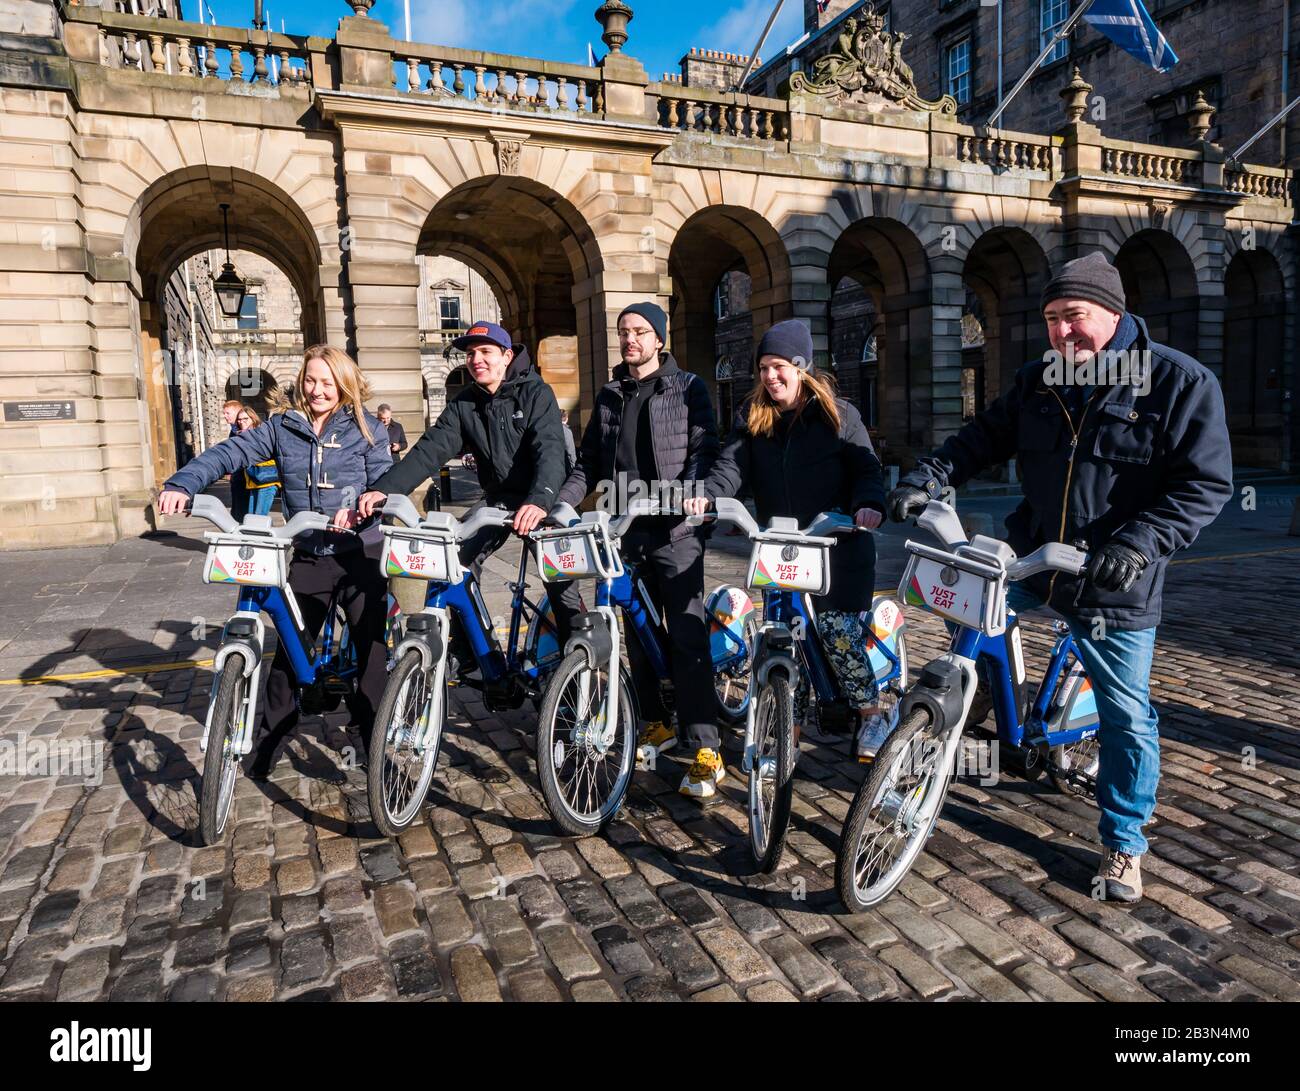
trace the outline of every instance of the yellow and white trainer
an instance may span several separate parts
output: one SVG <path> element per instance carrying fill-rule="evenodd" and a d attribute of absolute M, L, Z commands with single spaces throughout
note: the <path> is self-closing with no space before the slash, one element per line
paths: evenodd
<path fill-rule="evenodd" d="M 637 748 L 637 768 L 644 771 L 653 768 L 658 755 L 676 747 L 677 736 L 671 727 L 661 721 L 653 721 L 644 724 L 638 737 Z"/>
<path fill-rule="evenodd" d="M 725 774 L 724 763 L 720 753 L 710 748 L 700 748 L 682 781 L 679 790 L 680 794 L 702 799 L 710 798 L 715 794 L 716 786 L 723 778 Z"/>

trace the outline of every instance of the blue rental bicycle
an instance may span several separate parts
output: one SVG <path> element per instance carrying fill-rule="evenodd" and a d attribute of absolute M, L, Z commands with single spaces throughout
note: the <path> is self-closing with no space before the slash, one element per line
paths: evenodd
<path fill-rule="evenodd" d="M 205 754 L 200 803 L 200 836 L 205 845 L 217 844 L 226 827 L 241 757 L 251 752 L 266 637 L 263 612 L 269 617 L 286 652 L 298 685 L 298 708 L 307 715 L 331 710 L 354 692 L 357 667 L 347 623 L 336 596 L 327 607 L 319 649 L 305 630 L 302 613 L 288 581 L 289 556 L 295 536 L 329 526 L 328 515 L 301 511 L 282 527 L 272 527 L 270 515 L 250 514 L 239 524 L 218 499 L 199 494 L 189 504 L 189 514 L 206 519 L 219 529 L 203 536 L 208 545 L 203 577 L 205 582 L 239 587 L 237 608 L 224 627 L 213 665 L 214 677 L 200 745 Z"/>
<path fill-rule="evenodd" d="M 749 846 L 759 872 L 771 873 L 779 864 L 789 826 L 798 749 L 794 736 L 794 705 L 796 692 L 806 683 L 823 727 L 833 720 L 847 727 L 850 712 L 826 658 L 810 596 L 826 595 L 830 588 L 829 552 L 836 534 L 864 532 L 842 513 L 822 513 L 803 531 L 791 518 L 775 518 L 769 527 L 761 530 L 742 502 L 723 497 L 714 503 L 717 519 L 738 526 L 753 544 L 745 585 L 762 593 L 764 619 L 753 655 L 753 693 L 746 721 L 742 769 L 748 776 Z M 907 646 L 902 612 L 894 600 L 880 596 L 862 616 L 864 644 L 884 705 L 897 713 L 897 699 L 907 686 Z"/>
<path fill-rule="evenodd" d="M 842 901 L 851 910 L 862 910 L 882 902 L 902 881 L 929 837 L 947 796 L 964 727 L 969 719 L 981 673 L 990 687 L 1001 749 L 1031 778 L 1045 767 L 1062 790 L 1085 793 L 1095 786 L 1098 718 L 1095 696 L 1068 628 L 1062 625 L 1035 698 L 1027 705 L 1026 672 L 1017 616 L 1006 604 L 1006 585 L 1049 570 L 1077 574 L 1086 568 L 1086 554 L 1065 543 L 1049 543 L 1020 560 L 1005 542 L 978 535 L 968 542 L 953 508 L 939 501 L 930 501 L 915 521 L 945 544 L 941 549 L 908 540 L 909 559 L 899 586 L 904 601 L 942 617 L 952 630 L 951 650 L 926 665 L 915 684 L 902 697 L 898 724 L 879 752 L 849 811 L 837 859 L 837 884 Z"/>
<path fill-rule="evenodd" d="M 437 762 L 446 714 L 448 684 L 458 684 L 480 689 L 489 710 L 517 709 L 527 699 L 538 700 L 546 680 L 562 657 L 550 602 L 540 605 L 527 598 L 526 568 L 530 550 L 522 549 L 517 580 L 509 584 L 512 594 L 509 630 L 504 650 L 500 645 L 475 572 L 459 564 L 458 545 L 484 527 L 509 527 L 515 515 L 497 507 L 482 507 L 463 522 L 446 512 L 430 512 L 422 519 L 407 496 L 389 496 L 382 510 L 403 525 L 385 527 L 382 562 L 384 574 L 427 581 L 425 609 L 405 617 L 405 634 L 394 655 L 395 662 L 375 715 L 368 774 L 371 817 L 386 836 L 394 836 L 414 822 L 424 804 Z M 455 626 L 473 663 L 455 663 L 451 654 Z M 477 679 L 461 672 L 477 668 Z M 528 628 L 521 648 L 520 635 L 526 622 Z"/>
<path fill-rule="evenodd" d="M 533 530 L 543 580 L 597 579 L 596 609 L 575 616 L 563 659 L 547 685 L 538 714 L 537 761 L 543 794 L 554 821 L 567 833 L 583 837 L 597 832 L 619 811 L 636 764 L 638 721 L 636 697 L 628 669 L 621 664 L 620 611 L 631 638 L 638 641 L 660 682 L 664 705 L 671 710 L 674 705 L 666 629 L 633 565 L 624 565 L 620 551 L 621 540 L 637 517 L 662 514 L 655 500 L 637 499 L 617 519 L 604 512 L 588 512 L 580 519 L 569 505 L 559 505 L 547 520 L 562 524 Z M 737 588 L 721 587 L 708 596 L 713 616 L 712 655 L 718 713 L 731 722 L 744 715 L 749 704 L 748 669 L 756 620 L 747 595 Z"/>

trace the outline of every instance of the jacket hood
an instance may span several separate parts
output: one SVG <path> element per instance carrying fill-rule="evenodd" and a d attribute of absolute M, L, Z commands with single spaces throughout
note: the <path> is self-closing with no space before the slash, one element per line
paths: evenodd
<path fill-rule="evenodd" d="M 471 379 L 466 391 L 469 396 L 481 401 L 488 401 L 498 395 L 509 392 L 516 386 L 531 382 L 542 382 L 540 371 L 533 362 L 525 346 L 520 343 L 511 345 L 514 356 L 506 371 L 501 384 L 494 394 L 490 394 Z"/>
<path fill-rule="evenodd" d="M 669 351 L 663 351 L 659 354 L 660 368 L 655 374 L 656 379 L 661 380 L 681 370 Z M 631 380 L 630 371 L 627 365 L 621 362 L 612 370 L 610 382 L 606 384 L 607 388 L 615 390 L 621 390 L 622 384 L 625 379 Z M 656 389 L 663 389 L 658 385 Z"/>
<path fill-rule="evenodd" d="M 525 346 L 521 343 L 514 343 L 512 348 L 514 355 L 511 363 L 508 367 L 502 383 L 508 383 L 523 378 L 537 370 Z"/>

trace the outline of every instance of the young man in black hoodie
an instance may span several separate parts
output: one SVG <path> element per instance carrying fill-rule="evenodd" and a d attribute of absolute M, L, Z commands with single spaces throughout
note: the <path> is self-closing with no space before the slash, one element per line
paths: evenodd
<path fill-rule="evenodd" d="M 667 320 L 664 311 L 651 301 L 627 306 L 617 319 L 621 361 L 610 382 L 600 390 L 573 469 L 560 491 L 559 501 L 578 506 L 594 488 L 613 489 L 616 496 L 631 495 L 631 487 L 619 488 L 620 481 L 643 484 L 646 496 L 662 496 L 664 484 L 693 481 L 706 477 L 718 452 L 718 438 L 709 395 L 703 379 L 681 370 L 664 347 Z M 678 722 L 688 747 L 696 756 L 680 786 L 681 793 L 701 798 L 712 796 L 723 774 L 703 591 L 703 533 L 679 515 L 641 518 L 622 542 L 624 558 L 633 561 L 666 620 Z M 677 744 L 659 693 L 659 682 L 635 639 L 629 641 L 628 655 L 644 725 L 638 745 L 638 753 L 666 751 Z"/>
<path fill-rule="evenodd" d="M 452 346 L 466 352 L 466 366 L 474 382 L 450 400 L 440 417 L 400 462 L 394 464 L 357 503 L 360 514 L 367 517 L 392 493 L 409 494 L 427 478 L 436 477 L 445 463 L 465 451 L 472 453 L 485 504 L 516 509 L 512 528 L 485 528 L 463 542 L 459 552 L 461 565 L 479 567 L 508 539 L 511 530 L 524 537 L 537 527 L 554 503 L 565 472 L 565 452 L 559 406 L 551 389 L 543 380 L 522 345 L 514 344 L 508 333 L 496 323 L 474 323 Z M 567 637 L 569 619 L 581 606 L 576 584 L 548 586 L 562 646 Z"/>

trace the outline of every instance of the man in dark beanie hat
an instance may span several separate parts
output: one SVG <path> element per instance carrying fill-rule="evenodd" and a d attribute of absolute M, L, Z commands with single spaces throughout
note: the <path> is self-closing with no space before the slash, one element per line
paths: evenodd
<path fill-rule="evenodd" d="M 1142 831 L 1154 811 L 1159 770 L 1157 718 L 1149 697 L 1149 681 L 1166 567 L 1215 518 L 1233 492 L 1230 444 L 1220 383 L 1210 371 L 1187 355 L 1150 340 L 1144 320 L 1127 312 L 1121 275 L 1101 253 L 1091 253 L 1067 263 L 1043 291 L 1041 303 L 1052 351 L 1018 372 L 1006 393 L 907 474 L 889 498 L 890 515 L 899 522 L 918 513 L 948 485 L 955 488 L 986 468 L 1016 456 L 1025 498 L 1006 521 L 1008 541 L 1021 556 L 1050 541 L 1085 543 L 1090 561 L 1081 575 L 1044 574 L 1010 586 L 1007 600 L 1014 610 L 1047 604 L 1065 617 L 1093 686 L 1100 720 L 1095 741 L 1072 748 L 1071 781 L 1096 794 L 1103 854 L 1097 880 L 1106 898 L 1132 903 L 1142 897 L 1140 858 L 1148 847 Z"/>
<path fill-rule="evenodd" d="M 681 370 L 665 348 L 666 313 L 652 301 L 625 306 L 617 321 L 621 361 L 608 384 L 599 391 L 572 470 L 559 493 L 559 501 L 576 507 L 595 489 L 611 490 L 619 502 L 640 495 L 654 497 L 707 476 L 719 449 L 709 390 L 700 376 Z M 704 602 L 703 532 L 679 514 L 638 519 L 621 543 L 624 558 L 633 562 L 667 624 L 678 730 L 674 730 L 662 701 L 658 676 L 635 639 L 626 643 L 642 721 L 637 757 L 643 764 L 676 745 L 678 732 L 696 757 L 680 786 L 685 795 L 710 796 L 722 774 L 712 663 Z"/>

